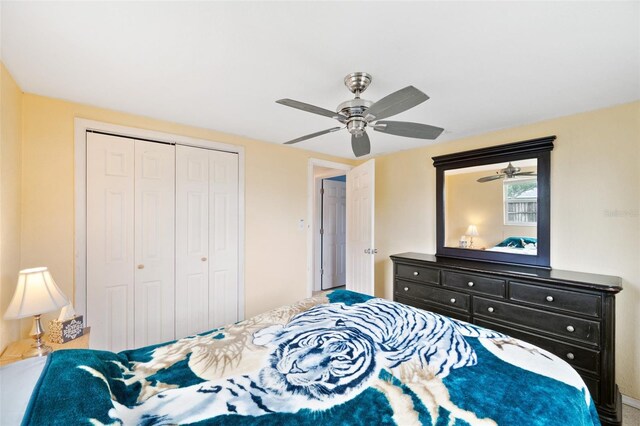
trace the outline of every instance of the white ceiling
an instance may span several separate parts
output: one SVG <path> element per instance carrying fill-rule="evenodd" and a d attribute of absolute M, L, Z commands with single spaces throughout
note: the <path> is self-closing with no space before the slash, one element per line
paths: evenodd
<path fill-rule="evenodd" d="M 286 97 L 332 109 L 352 96 L 343 85 L 343 76 L 356 70 L 372 73 L 373 82 L 363 97 L 374 101 L 411 83 L 429 95 L 431 100 L 392 119 L 427 123 L 447 129 L 438 142 L 640 99 L 640 2 L 323 2 L 205 2 L 193 3 L 2 2 L 2 60 L 24 91 L 240 135 L 275 143 L 336 126 L 334 120 L 278 105 L 273 101 Z M 299 143 L 299 147 L 352 159 L 349 134 L 344 130 Z M 435 142 L 371 133 L 372 155 L 412 148 Z"/>

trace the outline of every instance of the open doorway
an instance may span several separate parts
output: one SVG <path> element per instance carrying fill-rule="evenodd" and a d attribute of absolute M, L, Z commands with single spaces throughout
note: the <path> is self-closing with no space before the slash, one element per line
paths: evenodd
<path fill-rule="evenodd" d="M 328 274 L 326 270 L 328 255 L 322 250 L 329 244 L 335 244 L 327 238 L 320 238 L 327 236 L 327 218 L 323 221 L 322 203 L 329 202 L 327 197 L 322 198 L 321 189 L 333 182 L 330 178 L 346 175 L 344 236 L 344 246 L 345 258 L 344 264 L 346 289 L 369 295 L 374 295 L 374 256 L 377 251 L 374 247 L 375 159 L 370 159 L 357 166 L 314 159 L 310 159 L 308 169 L 308 259 L 307 292 L 309 296 L 324 289 L 337 288 L 341 283 L 342 279 L 325 280 Z M 324 227 L 323 234 L 319 231 Z"/>
<path fill-rule="evenodd" d="M 311 248 L 311 258 L 309 264 L 309 294 L 344 286 L 346 282 L 346 190 L 346 173 L 353 167 L 344 164 L 314 159 L 309 160 L 309 225 Z"/>

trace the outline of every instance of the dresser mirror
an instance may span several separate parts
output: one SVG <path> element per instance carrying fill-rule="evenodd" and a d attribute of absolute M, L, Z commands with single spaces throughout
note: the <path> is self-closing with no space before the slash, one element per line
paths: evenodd
<path fill-rule="evenodd" d="M 550 154 L 555 136 L 433 157 L 436 170 L 437 200 L 437 255 L 506 263 L 529 265 L 548 268 L 550 244 L 549 234 L 550 204 Z"/>

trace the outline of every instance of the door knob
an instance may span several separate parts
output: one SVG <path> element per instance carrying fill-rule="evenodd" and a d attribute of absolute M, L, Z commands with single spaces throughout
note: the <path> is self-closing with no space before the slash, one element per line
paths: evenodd
<path fill-rule="evenodd" d="M 201 261 L 205 262 L 203 261 L 207 261 L 207 257 L 203 257 L 202 256 Z"/>
<path fill-rule="evenodd" d="M 136 266 L 138 267 L 136 268 L 140 269 L 144 269 L 144 265 L 142 264 L 140 264 Z"/>

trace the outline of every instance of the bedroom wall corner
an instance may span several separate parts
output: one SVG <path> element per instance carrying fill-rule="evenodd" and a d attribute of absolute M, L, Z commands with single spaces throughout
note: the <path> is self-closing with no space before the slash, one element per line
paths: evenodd
<path fill-rule="evenodd" d="M 445 154 L 551 135 L 558 135 L 551 159 L 551 264 L 552 268 L 622 276 L 624 289 L 616 299 L 616 379 L 622 393 L 640 400 L 640 251 L 638 247 L 640 234 L 640 101 L 630 103 L 554 119 L 383 156 L 376 158 L 376 246 L 379 250 L 376 260 L 376 295 L 389 299 L 393 297 L 392 264 L 388 255 L 409 251 L 435 253 L 435 171 L 431 157 Z"/>
<path fill-rule="evenodd" d="M 20 88 L 2 62 L 0 62 L 0 353 L 4 350 L 7 344 L 19 338 L 20 321 L 1 319 L 14 292 L 20 267 L 21 223 L 21 178 L 22 168 L 21 164 L 22 134 L 22 112 L 23 94 Z"/>

